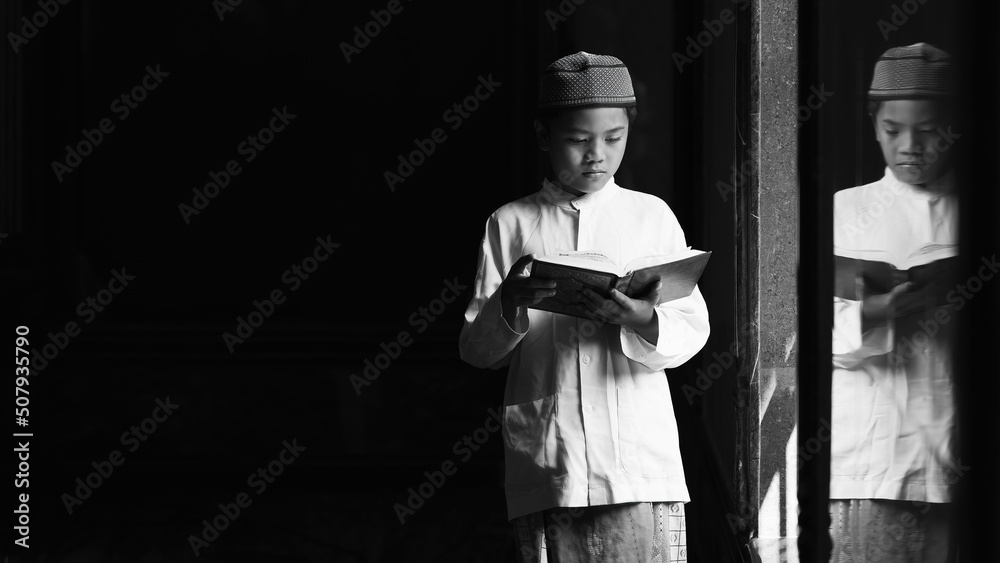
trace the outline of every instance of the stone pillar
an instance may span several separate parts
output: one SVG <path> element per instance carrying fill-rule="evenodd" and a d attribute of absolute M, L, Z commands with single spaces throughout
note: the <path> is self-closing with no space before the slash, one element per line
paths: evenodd
<path fill-rule="evenodd" d="M 739 170 L 745 171 L 738 201 L 738 243 L 741 254 L 738 275 L 743 287 L 737 299 L 743 346 L 752 347 L 746 357 L 753 359 L 739 375 L 737 405 L 742 423 L 738 459 L 748 467 L 737 472 L 746 482 L 738 483 L 743 519 L 753 545 L 763 561 L 798 561 L 796 481 L 799 454 L 795 434 L 796 410 L 797 269 L 798 213 L 798 80 L 797 3 L 792 0 L 751 0 L 740 44 L 749 50 L 742 58 L 737 83 L 745 88 L 738 114 L 746 116 L 745 143 Z"/>

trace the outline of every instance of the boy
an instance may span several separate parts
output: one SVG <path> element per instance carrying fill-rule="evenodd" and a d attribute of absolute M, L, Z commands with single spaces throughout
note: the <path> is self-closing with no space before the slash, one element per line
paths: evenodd
<path fill-rule="evenodd" d="M 663 369 L 682 365 L 703 347 L 709 335 L 708 310 L 698 288 L 688 297 L 653 306 L 652 293 L 632 299 L 616 292 L 608 300 L 588 290 L 579 297 L 591 309 L 591 320 L 527 308 L 553 293 L 553 282 L 531 279 L 527 271 L 533 257 L 565 250 L 597 251 L 622 264 L 641 256 L 676 253 L 687 248 L 684 233 L 668 206 L 657 197 L 619 187 L 613 179 L 623 156 L 636 103 L 629 72 L 618 58 L 579 52 L 554 61 L 544 72 L 535 127 L 540 148 L 549 154 L 553 174 L 544 180 L 540 191 L 499 208 L 488 220 L 478 260 L 475 294 L 467 310 L 459 342 L 462 359 L 478 367 L 509 367 L 504 403 L 504 435 L 508 516 L 515 524 L 521 561 L 686 561 L 683 505 L 688 499 L 669 389 Z"/>
<path fill-rule="evenodd" d="M 951 344 L 953 340 L 956 284 L 948 274 L 958 250 L 957 196 L 951 169 L 951 125 L 951 61 L 947 53 L 925 43 L 886 50 L 876 64 L 869 96 L 869 110 L 886 165 L 885 175 L 877 182 L 837 192 L 834 199 L 834 249 L 838 266 L 834 303 L 831 483 L 833 561 L 866 561 L 873 560 L 935 562 L 948 560 L 948 490 L 963 472 L 954 455 Z"/>

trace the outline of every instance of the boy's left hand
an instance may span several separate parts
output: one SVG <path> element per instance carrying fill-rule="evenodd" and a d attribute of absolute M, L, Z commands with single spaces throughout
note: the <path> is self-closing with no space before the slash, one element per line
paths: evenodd
<path fill-rule="evenodd" d="M 615 289 L 611 289 L 611 299 L 606 299 L 587 287 L 581 291 L 582 302 L 590 311 L 594 320 L 604 323 L 610 323 L 630 327 L 645 337 L 647 332 L 658 327 L 654 310 L 658 293 L 662 286 L 662 282 L 658 280 L 645 294 L 637 296 L 633 299 Z M 656 339 L 654 335 L 653 340 L 647 339 L 654 343 Z"/>

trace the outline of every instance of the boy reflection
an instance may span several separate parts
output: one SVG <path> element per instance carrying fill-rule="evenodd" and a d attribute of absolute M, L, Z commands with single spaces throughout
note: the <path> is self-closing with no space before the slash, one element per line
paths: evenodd
<path fill-rule="evenodd" d="M 958 137 L 951 123 L 951 61 L 947 53 L 925 43 L 886 50 L 875 65 L 868 107 L 886 166 L 885 176 L 875 182 L 836 193 L 834 209 L 834 247 L 836 267 L 834 307 L 831 472 L 831 532 L 834 544 L 832 561 L 946 561 L 948 556 L 947 513 L 953 484 L 963 471 L 954 455 L 954 417 L 951 354 L 956 312 L 965 302 L 956 290 L 954 257 L 958 254 L 958 203 L 951 166 L 952 145 Z"/>

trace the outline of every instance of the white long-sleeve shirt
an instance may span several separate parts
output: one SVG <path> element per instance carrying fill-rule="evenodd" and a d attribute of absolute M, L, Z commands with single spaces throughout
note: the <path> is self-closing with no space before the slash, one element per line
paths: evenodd
<path fill-rule="evenodd" d="M 951 343 L 956 325 L 954 303 L 933 306 L 922 312 L 872 327 L 862 326 L 862 284 L 853 298 L 834 297 L 832 423 L 830 499 L 884 499 L 938 502 L 950 501 L 949 485 L 962 473 L 953 454 L 954 407 L 952 393 Z M 958 254 L 958 202 L 954 190 L 937 195 L 897 180 L 888 168 L 883 179 L 834 194 L 834 254 L 845 258 L 885 262 L 902 271 Z"/>
<path fill-rule="evenodd" d="M 688 501 L 674 414 L 664 368 L 677 367 L 703 348 L 709 334 L 708 312 L 701 292 L 656 306 L 659 334 L 655 347 L 629 328 L 523 307 L 518 308 L 512 327 L 503 319 L 499 288 L 511 267 L 524 254 L 540 256 L 564 250 L 598 251 L 621 265 L 640 257 L 675 253 L 687 249 L 684 233 L 669 207 L 660 198 L 618 187 L 612 178 L 602 190 L 577 197 L 544 180 L 541 191 L 501 207 L 488 219 L 479 257 L 474 296 L 467 310 L 460 338 L 461 358 L 472 365 L 497 369 L 509 365 L 503 415 L 508 515 L 510 519 L 549 508 L 637 502 Z"/>

